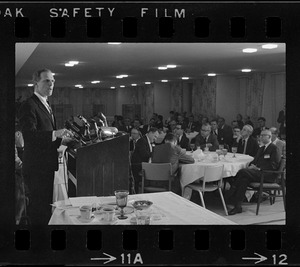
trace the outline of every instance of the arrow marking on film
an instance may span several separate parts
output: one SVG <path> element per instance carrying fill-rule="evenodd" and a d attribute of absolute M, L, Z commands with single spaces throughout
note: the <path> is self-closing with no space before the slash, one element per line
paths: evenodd
<path fill-rule="evenodd" d="M 109 257 L 107 258 L 91 258 L 91 260 L 105 260 L 107 261 L 103 263 L 105 264 L 108 263 L 112 261 L 116 260 L 116 257 L 110 255 L 106 253 L 102 253 L 104 254 Z"/>
<path fill-rule="evenodd" d="M 267 260 L 267 257 L 261 255 L 257 253 L 253 253 L 260 257 L 256 258 L 257 257 L 247 257 L 249 258 L 244 257 L 241 259 L 246 260 L 258 260 L 254 263 L 257 264 L 266 260 Z"/>

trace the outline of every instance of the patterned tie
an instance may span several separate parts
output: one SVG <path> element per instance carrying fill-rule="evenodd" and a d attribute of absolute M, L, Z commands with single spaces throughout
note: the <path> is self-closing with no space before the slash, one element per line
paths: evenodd
<path fill-rule="evenodd" d="M 242 140 L 242 142 L 243 154 L 247 154 L 246 153 L 245 140 Z"/>
<path fill-rule="evenodd" d="M 48 110 L 52 118 L 53 123 L 54 121 L 54 117 L 52 109 L 48 100 L 47 99 L 48 109 Z"/>

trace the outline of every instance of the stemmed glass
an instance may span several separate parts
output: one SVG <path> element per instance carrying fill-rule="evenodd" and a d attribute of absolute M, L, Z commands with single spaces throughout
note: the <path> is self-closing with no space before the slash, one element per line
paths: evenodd
<path fill-rule="evenodd" d="M 223 153 L 222 150 L 218 149 L 217 148 L 216 152 L 218 156 L 218 160 L 220 160 L 220 155 Z"/>
<path fill-rule="evenodd" d="M 190 144 L 190 148 L 192 152 L 193 152 L 195 148 L 195 144 Z"/>
<path fill-rule="evenodd" d="M 234 153 L 233 157 L 235 158 L 236 157 L 235 154 L 237 151 L 237 147 L 232 147 L 232 152 Z"/>
<path fill-rule="evenodd" d="M 124 215 L 124 210 L 122 210 L 126 207 L 127 203 L 127 198 L 129 194 L 129 191 L 127 190 L 116 190 L 115 193 L 117 206 L 121 209 L 121 214 L 122 215 L 118 216 L 118 219 L 126 219 L 129 217 L 125 216 Z"/>
<path fill-rule="evenodd" d="M 224 159 L 227 154 L 228 150 L 226 149 L 222 149 L 222 150 L 224 157 Z"/>

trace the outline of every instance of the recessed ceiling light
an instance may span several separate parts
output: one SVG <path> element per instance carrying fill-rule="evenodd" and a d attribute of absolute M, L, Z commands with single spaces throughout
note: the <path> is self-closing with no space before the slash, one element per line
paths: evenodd
<path fill-rule="evenodd" d="M 243 69 L 240 71 L 245 72 L 251 72 L 251 69 Z"/>
<path fill-rule="evenodd" d="M 26 86 L 30 87 L 34 86 L 34 84 L 29 84 Z"/>
<path fill-rule="evenodd" d="M 120 45 L 122 43 L 120 42 L 108 42 L 108 44 L 113 45 Z"/>
<path fill-rule="evenodd" d="M 123 77 L 128 77 L 128 75 L 126 74 L 122 74 L 124 75 L 119 75 Z"/>
<path fill-rule="evenodd" d="M 214 73 L 210 73 L 206 75 L 210 76 L 216 76 L 216 74 Z"/>
<path fill-rule="evenodd" d="M 122 88 L 126 87 L 124 85 L 120 85 L 121 89 Z"/>
<path fill-rule="evenodd" d="M 123 76 L 119 75 L 115 77 L 119 79 L 123 78 Z"/>
<path fill-rule="evenodd" d="M 65 63 L 65 66 L 68 67 L 73 67 L 74 65 L 75 64 Z"/>
<path fill-rule="evenodd" d="M 242 50 L 244 53 L 252 53 L 257 52 L 257 49 L 255 48 L 246 48 Z"/>
<path fill-rule="evenodd" d="M 145 84 L 151 84 L 151 82 L 145 82 Z"/>
<path fill-rule="evenodd" d="M 130 84 L 133 86 L 137 86 L 137 84 Z"/>
<path fill-rule="evenodd" d="M 274 49 L 278 47 L 278 45 L 276 44 L 266 44 L 261 46 L 263 47 L 261 48 L 266 49 Z"/>
<path fill-rule="evenodd" d="M 76 87 L 82 87 L 82 85 L 78 84 L 76 85 L 74 86 Z"/>
<path fill-rule="evenodd" d="M 166 70 L 168 68 L 164 66 L 161 66 L 157 68 L 160 70 Z"/>
<path fill-rule="evenodd" d="M 177 66 L 178 65 L 169 64 L 171 65 L 167 65 L 167 68 L 176 68 Z"/>
<path fill-rule="evenodd" d="M 182 77 L 182 80 L 188 80 L 190 78 L 188 77 Z"/>
<path fill-rule="evenodd" d="M 168 80 L 161 80 L 161 82 L 168 82 Z"/>
<path fill-rule="evenodd" d="M 96 80 L 97 81 L 93 81 L 90 83 L 95 84 L 100 83 L 100 81 Z"/>
<path fill-rule="evenodd" d="M 76 65 L 79 64 L 79 61 L 69 61 L 69 65 L 70 64 Z"/>
<path fill-rule="evenodd" d="M 116 88 L 113 86 L 109 88 L 114 89 Z"/>

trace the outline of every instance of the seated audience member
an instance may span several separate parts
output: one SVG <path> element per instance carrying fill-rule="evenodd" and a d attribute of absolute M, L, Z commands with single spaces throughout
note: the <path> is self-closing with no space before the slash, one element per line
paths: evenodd
<path fill-rule="evenodd" d="M 222 117 L 221 116 L 218 120 L 218 139 L 220 144 L 222 144 L 230 146 L 231 143 L 232 145 L 233 139 L 233 134 L 232 129 L 229 125 L 225 124 L 225 119 Z"/>
<path fill-rule="evenodd" d="M 152 154 L 153 145 L 159 134 L 157 128 L 152 127 L 154 128 L 150 128 L 148 132 L 142 137 L 137 141 L 136 145 L 131 157 L 131 161 L 132 173 L 135 180 L 135 192 L 138 193 L 139 191 L 139 183 L 141 182 L 141 178 L 142 162 L 149 162 L 150 159 Z"/>
<path fill-rule="evenodd" d="M 140 139 L 141 135 L 140 131 L 138 129 L 134 128 L 131 129 L 130 142 L 129 147 L 129 151 L 133 152 L 135 148 L 137 141 Z"/>
<path fill-rule="evenodd" d="M 165 122 L 165 125 L 168 126 L 171 121 L 175 119 L 174 114 L 175 112 L 174 111 L 170 111 L 169 114 L 169 116 Z"/>
<path fill-rule="evenodd" d="M 237 126 L 236 125 L 233 129 L 233 141 L 231 145 L 230 146 L 230 151 L 232 147 L 238 147 L 239 140 L 242 138 L 241 133 L 241 129 Z"/>
<path fill-rule="evenodd" d="M 132 128 L 131 122 L 130 118 L 125 118 L 124 121 L 124 128 L 127 133 L 130 133 Z"/>
<path fill-rule="evenodd" d="M 205 124 L 203 124 L 201 128 L 201 132 L 195 137 L 195 145 L 196 147 L 200 147 L 203 151 L 206 146 L 206 144 L 211 144 L 211 146 L 209 148 L 210 151 L 215 151 L 219 148 L 219 144 L 216 136 L 211 133 L 211 125 L 207 123 Z"/>
<path fill-rule="evenodd" d="M 177 138 L 178 141 L 177 144 L 179 146 L 183 149 L 184 149 L 188 150 L 189 148 L 189 140 L 186 136 L 186 135 L 181 127 L 181 125 L 177 124 L 177 125 L 175 129 L 175 134 Z"/>
<path fill-rule="evenodd" d="M 233 130 L 235 127 L 239 127 L 237 122 L 238 121 L 234 120 L 231 122 L 231 126 Z M 240 128 L 240 130 L 241 130 L 241 129 Z"/>
<path fill-rule="evenodd" d="M 283 110 L 279 111 L 277 122 L 280 123 L 279 132 L 279 137 L 282 139 L 286 139 L 286 114 L 285 116 L 286 110 L 286 106 L 285 104 Z"/>
<path fill-rule="evenodd" d="M 239 127 L 242 131 L 242 129 L 244 125 L 243 118 L 241 114 L 237 114 L 237 115 L 236 119 Z"/>
<path fill-rule="evenodd" d="M 194 117 L 195 116 L 191 115 L 188 117 L 189 121 L 185 130 L 187 134 L 188 133 L 193 132 L 197 130 L 198 128 L 198 123 L 194 121 Z"/>
<path fill-rule="evenodd" d="M 280 155 L 279 150 L 276 145 L 271 142 L 271 132 L 268 130 L 263 130 L 260 135 L 263 146 L 259 148 L 258 152 L 255 156 L 254 160 L 250 163 L 248 168 L 241 169 L 234 178 L 234 182 L 229 190 L 226 195 L 226 199 L 232 198 L 234 201 L 234 208 L 228 212 L 229 215 L 233 215 L 238 213 L 242 213 L 242 209 L 241 205 L 245 195 L 248 185 L 252 182 L 260 182 L 261 176 L 261 170 L 277 170 L 279 165 L 280 159 Z M 271 174 L 264 174 L 264 183 L 271 183 L 275 181 L 277 175 Z"/>
<path fill-rule="evenodd" d="M 253 132 L 252 136 L 257 139 L 258 138 L 259 138 L 261 131 L 268 129 L 265 125 L 266 121 L 267 120 L 263 117 L 259 117 L 258 119 L 258 123 L 259 127 L 255 128 Z"/>
<path fill-rule="evenodd" d="M 244 125 L 246 125 L 247 124 L 252 126 L 253 128 L 254 126 L 250 118 L 250 116 L 246 116 L 245 118 Z"/>
<path fill-rule="evenodd" d="M 211 127 L 211 131 L 213 135 L 214 134 L 218 139 L 218 126 L 217 119 L 212 119 L 210 123 Z M 219 138 L 218 141 L 220 144 Z"/>
<path fill-rule="evenodd" d="M 158 115 L 157 117 L 157 121 L 155 122 L 155 126 L 159 131 L 163 131 L 163 126 L 164 128 L 163 123 L 163 116 L 162 115 Z"/>
<path fill-rule="evenodd" d="M 271 127 L 269 130 L 271 131 L 272 137 L 271 139 L 273 144 L 274 144 L 278 147 L 280 154 L 282 158 L 286 158 L 286 142 L 282 140 L 279 139 L 278 136 L 279 133 L 277 128 L 275 127 Z"/>
<path fill-rule="evenodd" d="M 178 123 L 174 120 L 172 120 L 169 124 L 168 130 L 167 133 L 175 133 L 176 128 L 177 124 Z"/>
<path fill-rule="evenodd" d="M 184 122 L 184 118 L 183 115 L 178 115 L 177 120 L 177 125 L 181 125 L 181 127 L 184 131 L 185 130 L 187 126 L 185 120 Z"/>
<path fill-rule="evenodd" d="M 141 124 L 141 121 L 138 119 L 134 119 L 133 124 L 133 128 L 137 129 L 143 134 L 141 131 L 143 127 Z"/>
<path fill-rule="evenodd" d="M 149 128 L 155 127 L 156 129 L 155 124 L 155 119 L 153 118 L 152 117 L 149 121 L 149 123 L 144 125 L 143 126 L 141 130 L 142 135 L 144 135 L 151 129 Z"/>
<path fill-rule="evenodd" d="M 155 147 L 153 151 L 152 163 L 171 163 L 172 169 L 172 175 L 177 174 L 179 163 L 193 163 L 195 162 L 192 156 L 186 155 L 185 151 L 182 150 L 177 144 L 177 136 L 171 133 L 168 133 L 165 138 L 165 144 L 160 145 Z M 181 189 L 179 179 L 179 177 L 176 177 L 172 186 L 172 191 L 173 191 L 178 194 L 181 195 Z"/>
<path fill-rule="evenodd" d="M 251 136 L 253 131 L 253 127 L 249 125 L 245 125 L 242 129 L 241 133 L 241 137 L 238 143 L 238 147 L 237 152 L 242 154 L 251 155 L 249 156 L 255 157 L 259 148 L 258 144 L 256 139 L 255 139 Z"/>

